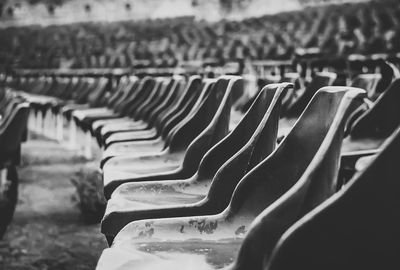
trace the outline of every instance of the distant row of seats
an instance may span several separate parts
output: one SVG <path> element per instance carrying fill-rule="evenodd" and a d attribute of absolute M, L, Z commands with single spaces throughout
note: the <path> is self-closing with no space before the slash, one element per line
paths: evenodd
<path fill-rule="evenodd" d="M 212 60 L 218 62 L 232 61 L 238 59 L 262 60 L 267 59 L 291 59 L 296 53 L 312 50 L 328 57 L 334 57 L 357 53 L 366 55 L 378 53 L 389 53 L 394 54 L 400 52 L 400 6 L 398 0 L 356 1 L 340 5 L 323 5 L 316 7 L 309 7 L 302 10 L 251 18 L 241 21 L 231 21 L 225 20 L 217 22 L 197 21 L 193 18 L 172 18 L 160 20 L 132 21 L 100 23 L 80 23 L 42 27 L 38 26 L 14 27 L 0 29 L 0 59 L 6 67 L 43 68 L 61 68 L 130 67 L 145 63 L 151 66 L 176 66 L 179 62 L 196 60 L 201 61 Z"/>
<path fill-rule="evenodd" d="M 194 269 L 291 269 L 292 263 L 288 256 L 294 256 L 299 263 L 296 267 L 317 269 L 333 267 L 330 260 L 344 268 L 364 266 L 366 257 L 374 265 L 394 263 L 394 251 L 390 245 L 394 239 L 378 237 L 385 226 L 376 222 L 368 222 L 368 211 L 372 209 L 382 219 L 397 220 L 399 200 L 392 189 L 398 187 L 395 161 L 399 153 L 400 78 L 396 77 L 398 70 L 392 65 L 391 76 L 361 75 L 353 79 L 351 86 L 337 86 L 337 75 L 331 72 L 317 72 L 309 83 L 298 89 L 290 82 L 279 82 L 261 87 L 253 98 L 245 94 L 243 77 L 237 76 L 225 76 L 210 78 L 176 76 L 156 77 L 121 76 L 116 87 L 102 76 L 97 78 L 77 77 L 12 77 L 7 83 L 26 91 L 22 96 L 32 102 L 33 119 L 40 124 L 50 122 L 48 130 L 56 130 L 61 121 L 60 132 L 75 144 L 75 148 L 90 158 L 93 138 L 103 150 L 101 162 L 105 197 L 108 201 L 101 228 L 111 246 L 102 253 L 97 269 L 173 269 L 177 268 Z M 396 221 L 385 228 L 385 235 L 397 236 Z M 335 246 L 320 240 L 335 229 L 341 230 L 332 233 Z M 61 97 L 61 92 L 76 97 L 83 94 L 79 103 Z M 311 259 L 306 249 L 318 252 L 318 258 Z M 297 249 L 309 256 L 307 261 L 296 255 Z M 322 221 L 325 233 L 318 230 Z M 357 213 L 352 215 L 349 209 L 356 209 Z M 371 162 L 365 162 L 367 157 L 375 159 Z M 309 242 L 314 241 L 317 246 L 309 246 Z M 352 208 L 352 197 L 357 205 Z M 242 113 L 239 109 L 249 107 Z"/>

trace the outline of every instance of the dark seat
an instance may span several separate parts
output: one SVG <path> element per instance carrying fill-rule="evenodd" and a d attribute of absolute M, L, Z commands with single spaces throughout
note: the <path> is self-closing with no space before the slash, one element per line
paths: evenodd
<path fill-rule="evenodd" d="M 359 116 L 349 127 L 349 135 L 344 140 L 342 148 L 342 163 L 343 177 L 345 182 L 353 174 L 356 161 L 361 157 L 374 154 L 380 151 L 383 142 L 393 133 L 400 123 L 400 119 L 395 115 L 400 115 L 400 79 L 396 78 L 392 83 L 379 97 L 373 104 L 371 108 Z"/>
<path fill-rule="evenodd" d="M 235 187 L 243 176 L 272 152 L 276 144 L 277 125 L 279 118 L 281 101 L 287 90 L 291 88 L 290 83 L 265 86 L 249 110 L 234 130 L 206 153 L 200 163 L 196 174 L 188 179 L 172 180 L 168 181 L 164 180 L 159 181 L 132 183 L 126 183 L 120 186 L 113 192 L 112 197 L 108 202 L 106 212 L 102 222 L 102 232 L 109 237 L 115 235 L 119 230 L 128 223 L 138 219 L 213 214 L 222 211 L 228 204 Z M 208 196 L 209 193 L 215 193 L 217 196 Z"/>
<path fill-rule="evenodd" d="M 174 105 L 180 101 L 183 94 L 183 78 L 176 78 L 169 81 L 168 85 L 164 85 L 163 93 L 158 93 L 158 97 L 152 105 L 145 107 L 146 111 L 139 123 L 135 122 L 122 127 L 119 124 L 112 128 L 103 129 L 102 133 L 106 147 L 111 144 L 117 142 L 121 142 L 135 140 L 141 140 L 154 139 L 161 135 L 161 132 L 163 128 L 160 124 L 165 114 L 169 113 L 170 109 L 174 108 Z"/>
<path fill-rule="evenodd" d="M 192 176 L 195 172 L 203 155 L 214 145 L 224 137 L 228 132 L 230 113 L 232 101 L 232 93 L 236 91 L 241 91 L 242 85 L 242 81 L 240 77 L 234 76 L 222 76 L 217 81 L 206 98 L 202 103 L 199 109 L 183 122 L 174 132 L 168 147 L 161 154 L 129 157 L 121 156 L 110 159 L 103 167 L 103 173 L 104 193 L 106 198 L 109 198 L 113 190 L 122 183 L 140 181 L 151 181 L 163 179 L 178 179 Z"/>
<path fill-rule="evenodd" d="M 161 152 L 162 150 L 167 148 L 175 131 L 187 121 L 199 108 L 205 98 L 209 95 L 208 93 L 215 81 L 214 79 L 203 79 L 202 83 L 199 77 L 192 77 L 187 86 L 185 93 L 179 103 L 163 116 L 160 114 L 155 121 L 155 125 L 158 125 L 157 134 L 151 137 L 149 137 L 147 133 L 142 136 L 138 132 L 134 138 L 132 138 L 127 142 L 121 142 L 108 145 L 103 154 L 103 158 L 101 165 L 110 157 L 122 155 L 139 155 L 148 152 Z M 111 124 L 102 128 L 101 131 L 102 135 L 107 134 L 110 129 L 120 129 L 118 122 L 115 126 Z M 133 122 L 129 122 L 126 126 L 131 124 Z"/>
<path fill-rule="evenodd" d="M 29 114 L 29 104 L 24 102 L 25 103 L 19 103 L 10 110 L 7 113 L 2 119 L 0 126 L 0 239 L 2 238 L 13 216 L 17 201 L 18 187 L 18 176 L 16 171 L 16 167 L 19 163 L 20 159 L 21 143 L 27 127 L 27 122 Z"/>
<path fill-rule="evenodd" d="M 400 157 L 400 129 L 397 130 L 384 145 L 383 149 L 364 171 L 359 173 L 340 191 L 289 228 L 281 238 L 273 253 L 272 258 L 265 269 L 271 270 L 300 269 L 399 269 L 398 248 L 400 241 L 400 198 L 398 194 L 400 187 L 400 172 L 398 164 Z"/>
<path fill-rule="evenodd" d="M 353 88 L 332 87 L 319 90 L 293 128 L 273 153 L 248 173 L 239 183 L 234 192 L 229 206 L 221 213 L 215 215 L 158 219 L 150 219 L 131 222 L 118 233 L 111 248 L 104 250 L 98 265 L 98 269 L 125 269 L 134 266 L 138 269 L 163 269 L 167 268 L 196 269 L 217 269 L 225 267 L 236 269 L 261 269 L 264 254 L 274 246 L 281 233 L 296 220 L 332 194 L 335 190 L 336 179 L 339 162 L 340 146 L 346 120 L 359 103 L 355 100 L 365 97 L 365 91 Z"/>
<path fill-rule="evenodd" d="M 287 105 L 286 104 L 285 109 L 282 113 L 282 119 L 280 120 L 279 127 L 278 137 L 286 135 L 305 108 L 313 96 L 319 89 L 323 87 L 332 85 L 336 77 L 336 73 L 325 72 L 317 73 L 312 80 L 309 85 L 304 88 L 294 91 L 290 97 L 290 102 L 286 101 Z"/>

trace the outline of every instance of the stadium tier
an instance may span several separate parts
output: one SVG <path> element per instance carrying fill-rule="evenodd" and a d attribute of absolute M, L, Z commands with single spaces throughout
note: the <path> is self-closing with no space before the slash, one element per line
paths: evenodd
<path fill-rule="evenodd" d="M 261 270 L 318 269 L 396 269 L 400 268 L 397 244 L 400 239 L 400 207 L 398 162 L 400 153 L 400 5 L 396 0 L 313 5 L 304 0 L 305 9 L 239 20 L 202 21 L 191 17 L 113 22 L 84 22 L 46 26 L 24 26 L 8 27 L 0 29 L 0 238 L 0 269 L 93 269 L 103 270 L 144 269 L 250 269 Z M 83 222 L 60 205 L 71 203 L 72 187 L 61 189 L 67 183 L 58 181 L 62 174 L 72 178 Z M 39 237 L 33 235 L 34 226 L 39 227 Z M 15 256 L 19 244 L 24 251 Z M 53 218 L 56 225 L 48 225 Z"/>

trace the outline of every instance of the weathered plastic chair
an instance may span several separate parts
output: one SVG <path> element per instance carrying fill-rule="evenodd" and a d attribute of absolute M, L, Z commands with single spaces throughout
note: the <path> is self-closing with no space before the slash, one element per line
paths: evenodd
<path fill-rule="evenodd" d="M 131 91 L 138 79 L 137 77 L 131 77 L 125 80 L 125 79 L 120 82 L 120 84 L 115 92 L 109 99 L 105 107 L 88 108 L 74 111 L 73 116 L 78 126 L 81 126 L 85 131 L 90 129 L 92 122 L 101 119 L 112 119 L 116 118 L 121 117 L 121 113 L 118 110 L 118 105 L 128 98 L 132 91 Z"/>
<path fill-rule="evenodd" d="M 367 91 L 367 95 L 368 97 L 372 97 L 376 95 L 376 89 L 378 85 L 378 84 L 382 77 L 381 74 L 376 74 L 373 73 L 369 74 L 359 74 L 353 78 L 350 84 L 351 87 L 356 87 L 361 88 Z"/>
<path fill-rule="evenodd" d="M 18 178 L 16 170 L 16 165 L 18 165 L 20 161 L 20 145 L 27 127 L 27 122 L 29 114 L 29 104 L 25 103 L 20 103 L 12 109 L 6 117 L 0 122 L 0 239 L 2 238 L 13 216 L 17 201 L 18 187 Z"/>
<path fill-rule="evenodd" d="M 342 166 L 343 182 L 347 181 L 354 172 L 355 162 L 361 157 L 375 154 L 380 151 L 383 143 L 395 130 L 400 124 L 400 118 L 395 116 L 400 115 L 400 78 L 396 78 L 392 83 L 379 97 L 373 104 L 371 108 L 362 114 L 349 127 L 349 135 L 344 140 L 342 150 Z"/>
<path fill-rule="evenodd" d="M 230 269 L 261 269 L 264 255 L 285 228 L 291 225 L 295 220 L 315 206 L 334 192 L 339 159 L 339 151 L 345 123 L 352 110 L 356 107 L 355 99 L 362 98 L 366 93 L 361 89 L 337 87 L 330 87 L 319 90 L 293 128 L 273 153 L 247 174 L 239 183 L 234 192 L 229 206 L 220 214 L 205 216 L 142 220 L 130 223 L 118 233 L 111 248 L 104 250 L 97 269 L 126 269 L 134 265 L 138 269 L 165 269 L 177 267 L 188 269 L 216 269 L 229 266 Z"/>
<path fill-rule="evenodd" d="M 150 118 L 148 123 L 139 124 L 135 123 L 127 123 L 123 126 L 119 124 L 105 126 L 101 131 L 102 139 L 105 140 L 112 134 L 123 131 L 136 131 L 130 135 L 129 141 L 150 140 L 161 138 L 162 133 L 167 134 L 167 124 L 171 122 L 172 118 L 178 118 L 182 119 L 183 117 L 179 115 L 184 106 L 189 103 L 194 102 L 200 93 L 201 78 L 197 76 L 192 76 L 188 81 L 186 86 L 182 93 L 181 87 L 177 86 L 164 101 L 157 110 L 155 110 Z M 143 130 L 142 132 L 138 132 L 138 130 Z M 107 144 L 106 147 L 111 144 Z M 173 122 L 177 123 L 178 121 Z"/>
<path fill-rule="evenodd" d="M 343 189 L 298 221 L 284 233 L 274 250 L 271 260 L 267 261 L 267 270 L 304 269 L 397 269 L 400 267 L 398 257 L 398 246 L 400 239 L 400 198 L 398 194 L 400 187 L 400 168 L 397 163 L 400 158 L 400 129 L 398 129 L 385 144 L 382 150 L 366 168 L 351 179 Z"/>
<path fill-rule="evenodd" d="M 322 72 L 320 73 L 316 73 L 314 77 L 308 86 L 303 89 L 305 90 L 299 89 L 292 93 L 291 103 L 285 107 L 285 111 L 283 111 L 283 118 L 280 120 L 278 137 L 285 136 L 303 111 L 313 96 L 319 89 L 323 87 L 332 85 L 336 77 L 336 73 L 326 72 Z M 294 94 L 297 97 L 293 97 Z"/>
<path fill-rule="evenodd" d="M 168 147 L 160 154 L 137 157 L 127 157 L 121 156 L 110 159 L 103 167 L 103 175 L 104 193 L 107 199 L 109 198 L 113 190 L 122 183 L 138 181 L 147 181 L 163 179 L 178 179 L 192 176 L 196 171 L 201 159 L 208 150 L 225 136 L 228 132 L 230 113 L 232 101 L 232 93 L 236 91 L 241 91 L 242 85 L 242 81 L 240 77 L 236 76 L 222 76 L 217 81 L 207 97 L 197 112 L 195 113 L 176 130 L 172 137 Z"/>
<path fill-rule="evenodd" d="M 188 216 L 204 214 L 213 214 L 221 212 L 228 204 L 234 189 L 243 176 L 272 152 L 276 144 L 277 126 L 279 119 L 281 101 L 286 92 L 293 85 L 287 84 L 278 84 L 264 87 L 249 110 L 242 119 L 234 130 L 206 153 L 199 165 L 197 173 L 190 178 L 178 180 L 132 183 L 127 183 L 120 186 L 113 192 L 112 197 L 108 202 L 106 212 L 102 222 L 102 232 L 110 239 L 126 224 L 139 218 L 157 218 L 179 216 Z M 208 196 L 209 193 L 216 196 Z"/>
<path fill-rule="evenodd" d="M 99 136 L 101 128 L 106 125 L 109 124 L 132 122 L 132 117 L 141 104 L 142 105 L 146 100 L 155 86 L 155 79 L 150 77 L 145 77 L 139 80 L 139 84 L 135 85 L 131 95 L 124 101 L 119 105 L 120 109 L 121 117 L 114 119 L 108 119 L 95 121 L 92 125 L 91 129 L 93 133 L 97 135 L 100 143 L 101 141 Z"/>
<path fill-rule="evenodd" d="M 168 97 L 164 99 L 157 109 L 151 111 L 148 122 L 143 121 L 135 122 L 132 121 L 121 124 L 121 123 L 111 124 L 101 129 L 101 136 L 106 148 L 110 145 L 118 140 L 108 139 L 111 136 L 116 133 L 117 136 L 124 136 L 126 140 L 120 140 L 121 141 L 129 141 L 150 140 L 155 139 L 160 136 L 168 120 L 179 112 L 190 98 L 193 95 L 197 95 L 202 80 L 197 76 L 192 76 L 187 83 L 185 89 L 181 88 L 182 79 L 175 81 L 175 84 L 169 93 Z M 110 143 L 105 143 L 107 139 Z"/>
<path fill-rule="evenodd" d="M 166 113 L 178 102 L 183 95 L 182 90 L 183 78 L 176 78 L 171 80 L 168 86 L 166 87 L 164 95 L 160 95 L 158 101 L 151 106 L 145 107 L 146 111 L 142 118 L 142 123 L 136 124 L 133 123 L 121 128 L 117 126 L 113 129 L 103 129 L 103 136 L 106 146 L 113 143 L 118 142 L 129 141 L 133 139 L 137 140 L 138 136 L 142 139 L 152 139 L 159 136 L 163 126 L 157 126 Z M 155 121 L 160 118 L 159 122 Z"/>
<path fill-rule="evenodd" d="M 161 154 L 167 151 L 170 144 L 174 136 L 182 127 L 187 126 L 190 121 L 201 121 L 200 117 L 194 117 L 200 114 L 199 110 L 202 108 L 204 114 L 207 109 L 206 100 L 211 100 L 210 92 L 214 86 L 216 81 L 215 79 L 203 79 L 203 83 L 200 85 L 196 83 L 191 87 L 189 89 L 191 93 L 189 98 L 180 104 L 179 108 L 174 114 L 163 120 L 162 125 L 163 125 L 160 136 L 153 139 L 143 138 L 138 135 L 136 138 L 128 142 L 124 142 L 114 143 L 108 146 L 103 153 L 103 157 L 100 163 L 100 168 L 111 158 L 115 156 L 140 156 L 148 154 Z M 196 132 L 200 133 L 202 129 L 197 129 Z M 104 127 L 105 130 L 108 127 Z"/>

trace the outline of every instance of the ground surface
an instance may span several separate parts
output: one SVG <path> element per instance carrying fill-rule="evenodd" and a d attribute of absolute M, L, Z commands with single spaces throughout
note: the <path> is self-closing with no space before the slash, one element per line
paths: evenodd
<path fill-rule="evenodd" d="M 37 137 L 23 145 L 23 158 L 22 165 L 18 170 L 20 180 L 19 195 L 19 200 L 13 221 L 8 230 L 5 237 L 0 243 L 0 270 L 33 270 L 94 269 L 101 252 L 107 244 L 99 230 L 99 225 L 88 225 L 83 222 L 77 203 L 76 192 L 71 180 L 75 173 L 88 165 L 71 152 L 67 151 L 57 143 Z"/>

